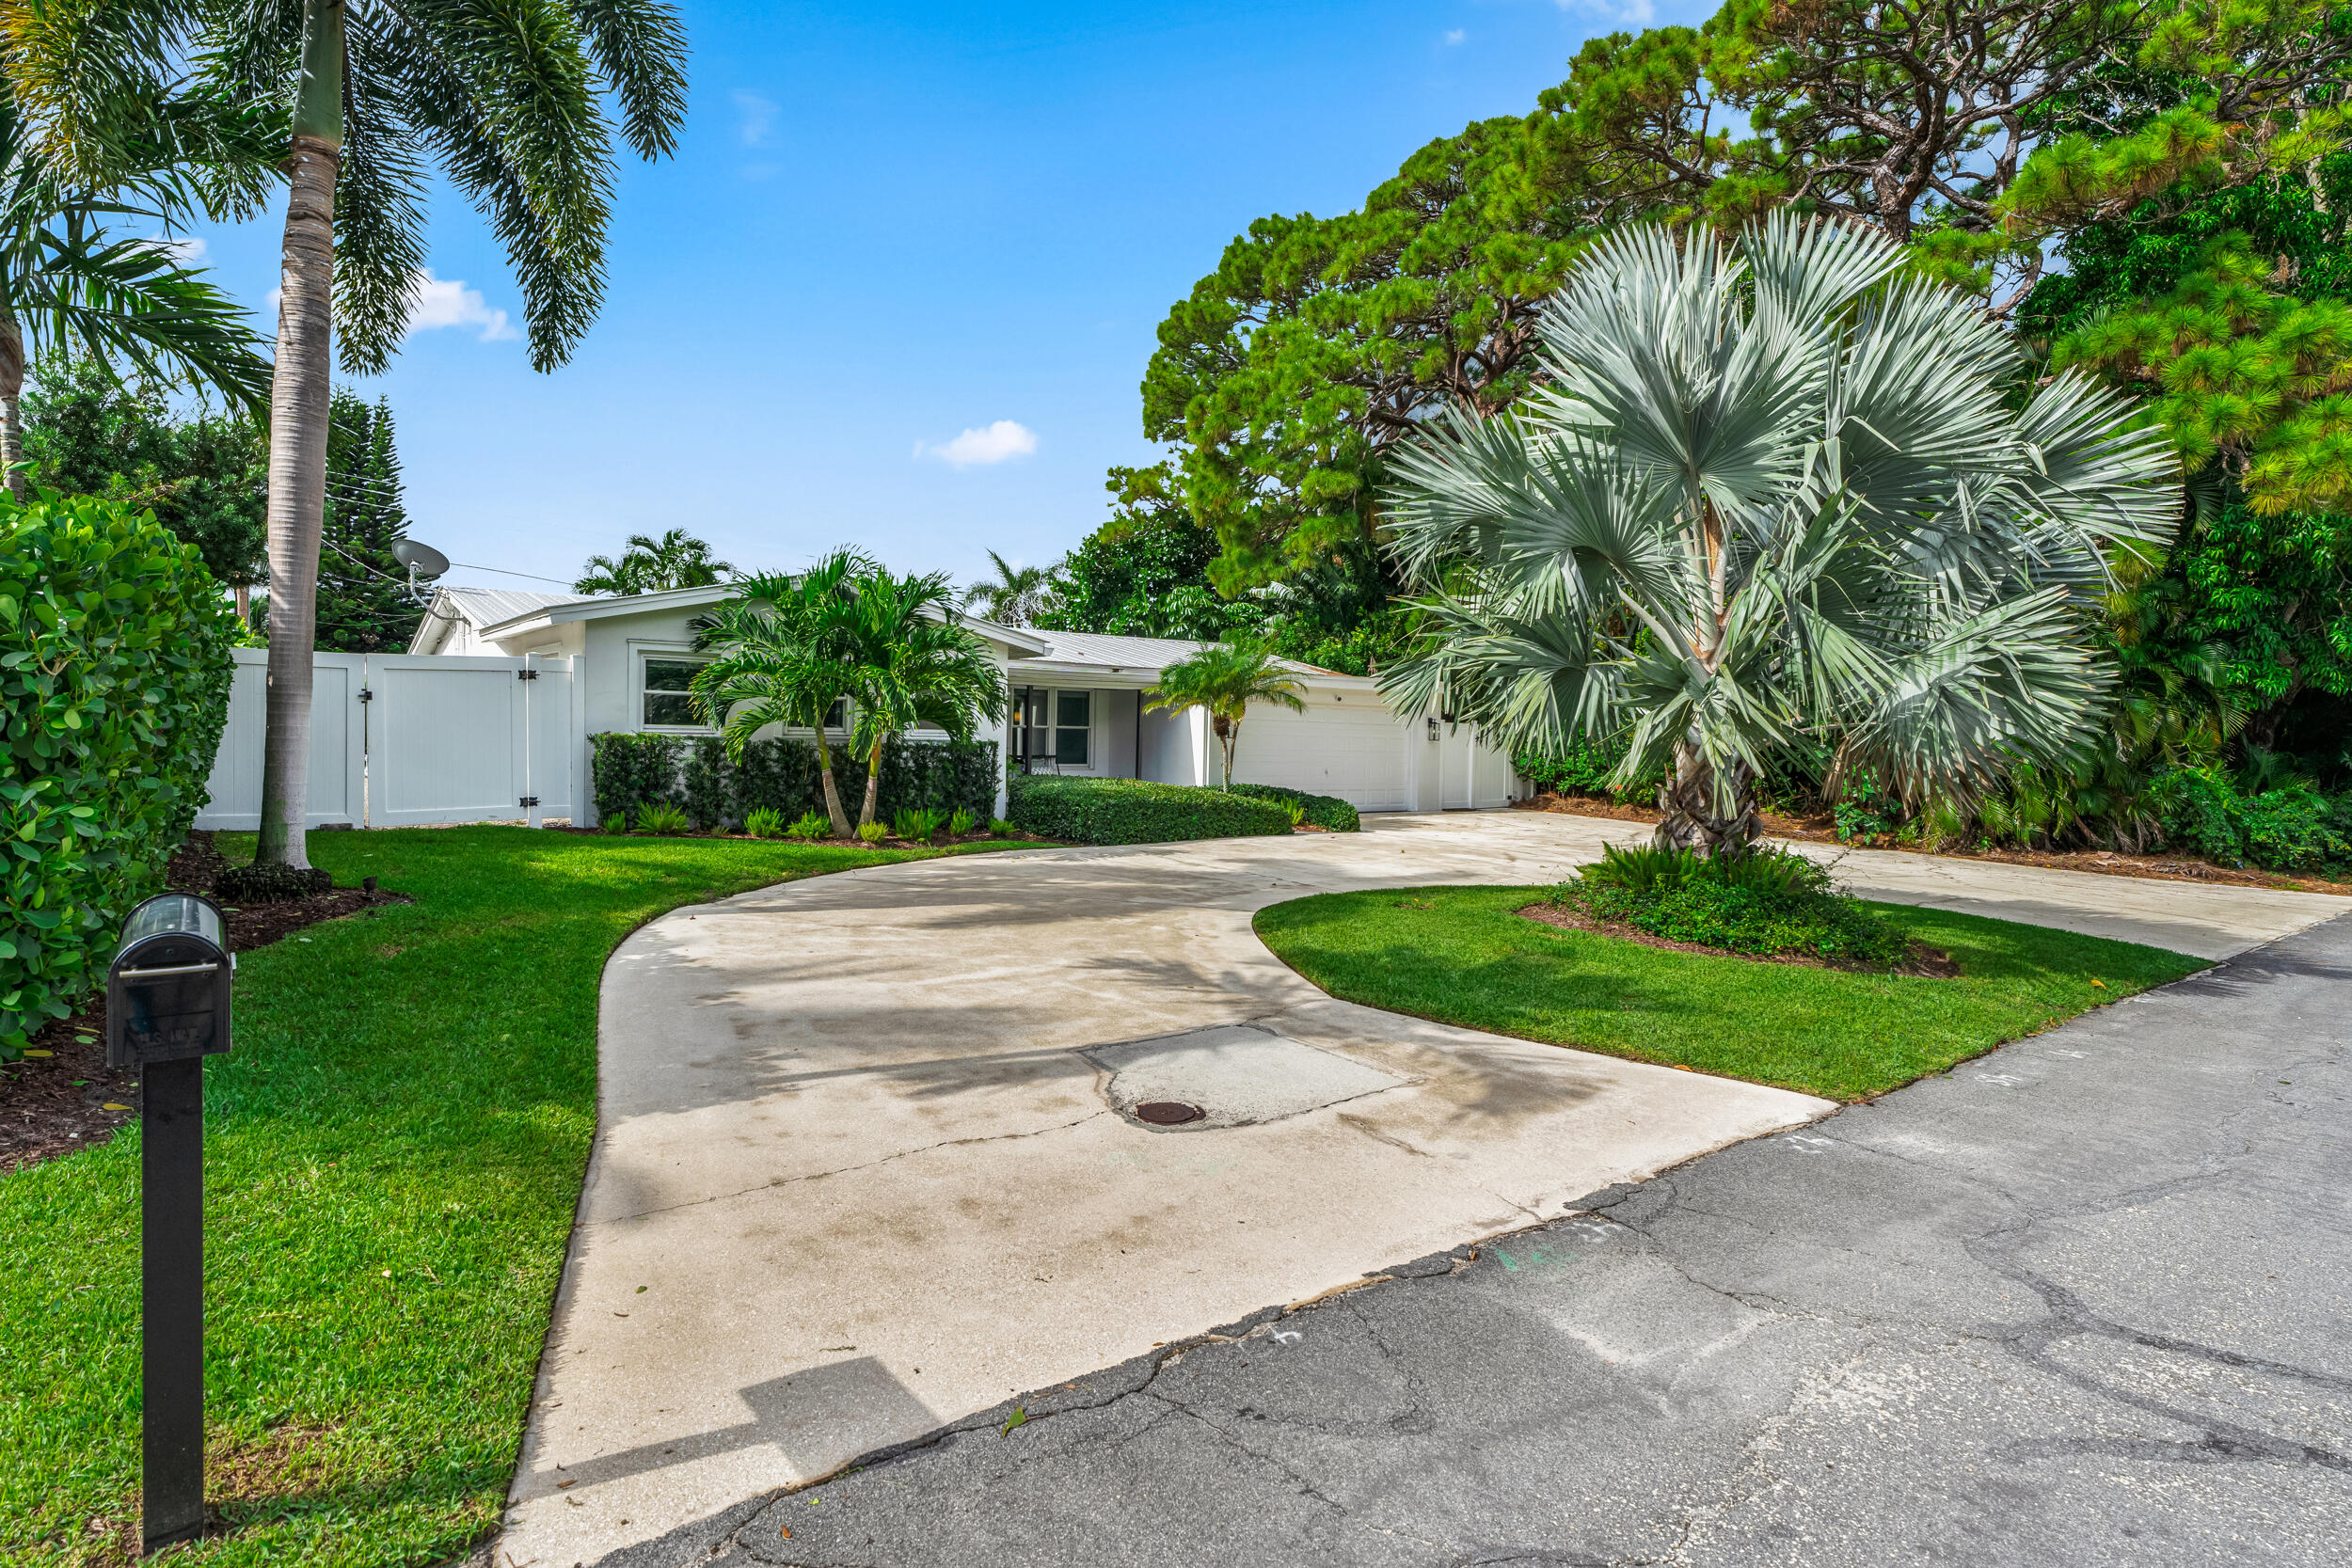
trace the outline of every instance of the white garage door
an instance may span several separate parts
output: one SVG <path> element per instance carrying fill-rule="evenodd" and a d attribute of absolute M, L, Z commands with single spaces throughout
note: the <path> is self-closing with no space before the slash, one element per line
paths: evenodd
<path fill-rule="evenodd" d="M 1253 704 L 1242 726 L 1234 770 L 1235 782 L 1277 784 L 1313 793 L 1336 796 L 1365 811 L 1399 811 L 1410 809 L 1404 729 L 1376 699 L 1367 695 L 1335 703 L 1327 693 L 1315 693 L 1305 713 Z"/>

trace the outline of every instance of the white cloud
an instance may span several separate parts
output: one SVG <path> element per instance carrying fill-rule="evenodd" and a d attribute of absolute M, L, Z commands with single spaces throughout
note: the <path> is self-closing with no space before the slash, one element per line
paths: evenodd
<path fill-rule="evenodd" d="M 481 293 L 457 280 L 437 280 L 429 268 L 420 273 L 412 287 L 407 329 L 408 333 L 453 326 L 480 328 L 479 341 L 512 340 L 518 337 L 505 310 L 488 306 Z"/>
<path fill-rule="evenodd" d="M 755 148 L 771 146 L 774 124 L 778 115 L 778 105 L 770 99 L 753 92 L 738 90 L 731 95 L 739 113 L 739 135 L 743 146 Z"/>
<path fill-rule="evenodd" d="M 145 242 L 149 246 L 170 255 L 180 265 L 191 266 L 202 261 L 208 253 L 208 243 L 200 236 L 187 235 L 154 236 Z"/>
<path fill-rule="evenodd" d="M 1466 29 L 1457 28 L 1447 31 L 1443 36 L 1443 41 L 1449 46 L 1461 44 L 1466 40 L 1467 35 Z"/>
<path fill-rule="evenodd" d="M 1560 9 L 1581 11 L 1596 15 L 1608 22 L 1641 26 L 1650 25 L 1654 18 L 1654 0 L 1554 0 Z"/>
<path fill-rule="evenodd" d="M 936 445 L 915 442 L 914 457 L 936 457 L 956 467 L 995 464 L 1034 453 L 1038 444 L 1036 435 L 1022 424 L 1009 420 L 999 420 L 983 428 L 966 429 L 950 441 Z"/>

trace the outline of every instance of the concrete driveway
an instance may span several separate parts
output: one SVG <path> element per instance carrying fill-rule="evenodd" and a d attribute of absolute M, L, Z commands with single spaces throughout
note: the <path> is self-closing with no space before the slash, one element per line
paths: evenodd
<path fill-rule="evenodd" d="M 1248 930 L 1256 908 L 1315 892 L 1392 884 L 1550 881 L 1638 827 L 1554 815 L 1372 818 L 1365 833 L 962 857 L 811 879 L 672 914 L 628 939 L 609 963 L 602 1003 L 600 1130 L 499 1560 L 520 1567 L 584 1561 L 1035 1389 L 1239 1318 L 1268 1302 L 1306 1300 L 1378 1267 L 1548 1218 L 1568 1199 L 1829 1112 L 1828 1103 L 1794 1094 L 1422 1022 L 1328 999 L 1275 960 Z M 1855 856 L 1846 877 L 1871 895 L 1999 913 L 2217 957 L 2337 912 L 2336 900 L 1893 856 Z M 1160 1098 L 1191 1100 L 1213 1114 L 1189 1127 L 1152 1127 L 1130 1112 Z"/>

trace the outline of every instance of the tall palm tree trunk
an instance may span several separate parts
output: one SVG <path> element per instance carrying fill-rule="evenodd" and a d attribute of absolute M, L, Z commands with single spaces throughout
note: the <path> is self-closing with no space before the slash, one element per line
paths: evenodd
<path fill-rule="evenodd" d="M 879 781 L 883 753 L 888 739 L 886 735 L 876 741 L 869 757 L 860 820 L 860 827 L 875 822 L 878 804 Z"/>
<path fill-rule="evenodd" d="M 813 731 L 820 761 L 820 780 L 823 798 L 834 835 L 842 838 L 851 837 L 852 829 L 840 799 L 828 744 L 824 735 L 822 716 Z"/>
<path fill-rule="evenodd" d="M 255 863 L 307 867 L 306 819 L 317 579 L 323 522 L 332 329 L 334 193 L 342 140 L 343 0 L 305 0 L 303 77 L 294 119 L 281 278 L 281 305 L 273 386 L 268 475 L 269 643 L 262 807 Z"/>
<path fill-rule="evenodd" d="M 1759 835 L 1761 831 L 1754 801 L 1754 774 L 1742 763 L 1732 780 L 1733 813 L 1727 816 L 1717 814 L 1714 769 L 1696 747 L 1687 742 L 1677 744 L 1675 771 L 1660 790 L 1659 803 L 1663 816 L 1652 839 L 1658 847 L 1689 849 L 1710 854 L 1740 851 Z"/>
<path fill-rule="evenodd" d="M 7 487 L 20 502 L 30 500 L 30 483 L 19 467 L 24 460 L 21 400 L 25 370 L 25 351 L 21 324 L 10 314 L 0 310 L 0 465 L 5 465 Z"/>

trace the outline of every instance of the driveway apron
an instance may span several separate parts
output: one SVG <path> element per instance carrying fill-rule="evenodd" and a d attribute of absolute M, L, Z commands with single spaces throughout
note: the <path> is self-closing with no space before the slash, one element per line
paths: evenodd
<path fill-rule="evenodd" d="M 1257 908 L 1317 892 L 1424 883 L 1549 883 L 1639 826 L 1530 813 L 1368 819 L 1365 833 L 968 856 L 813 879 L 667 915 L 624 942 L 607 967 L 600 1017 L 600 1126 L 498 1561 L 516 1568 L 585 1561 L 992 1406 L 1284 1301 L 1311 1299 L 1387 1264 L 1525 1226 L 1580 1196 L 1833 1110 L 1807 1096 L 1431 1023 L 1331 1000 L 1274 959 L 1249 930 Z M 2337 912 L 2338 900 L 1886 855 L 1853 857 L 1840 870 L 1866 895 L 2022 918 L 2218 958 Z M 1162 1094 L 1198 1105 L 1197 1121 L 1159 1127 L 1133 1113 Z"/>

